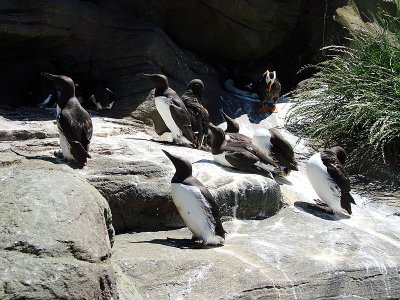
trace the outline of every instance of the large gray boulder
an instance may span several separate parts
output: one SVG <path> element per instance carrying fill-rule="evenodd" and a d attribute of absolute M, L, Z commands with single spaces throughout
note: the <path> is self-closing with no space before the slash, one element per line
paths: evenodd
<path fill-rule="evenodd" d="M 0 190 L 0 264 L 1 268 L 0 285 L 0 299 L 110 299 L 116 296 L 116 280 L 110 259 L 114 237 L 110 210 L 106 201 L 86 180 L 68 166 L 55 164 L 38 159 L 28 160 L 10 152 L 5 145 L 1 143 Z"/>

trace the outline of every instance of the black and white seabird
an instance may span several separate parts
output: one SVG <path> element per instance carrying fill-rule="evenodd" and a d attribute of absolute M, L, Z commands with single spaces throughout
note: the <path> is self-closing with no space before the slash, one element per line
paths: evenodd
<path fill-rule="evenodd" d="M 114 93 L 110 89 L 107 82 L 102 78 L 100 70 L 98 66 L 91 63 L 91 84 L 90 90 L 91 94 L 90 95 L 89 100 L 92 101 L 96 108 L 96 110 L 110 109 L 113 107 L 115 100 Z"/>
<path fill-rule="evenodd" d="M 207 110 L 203 105 L 203 92 L 204 86 L 203 82 L 199 79 L 194 79 L 188 84 L 187 89 L 181 97 L 190 115 L 192 130 L 196 136 L 196 148 L 200 149 L 204 142 L 208 132 L 209 114 Z"/>
<path fill-rule="evenodd" d="M 158 111 L 165 123 L 165 124 L 171 132 L 173 138 L 173 142 L 177 144 L 195 144 L 195 140 L 193 131 L 191 127 L 190 115 L 182 100 L 172 88 L 170 88 L 167 77 L 161 74 L 145 74 L 143 75 L 151 79 L 154 83 L 156 88 L 154 94 L 156 107 Z"/>
<path fill-rule="evenodd" d="M 282 168 L 264 151 L 251 143 L 230 141 L 225 139 L 225 132 L 220 128 L 209 123 L 209 125 L 212 135 L 211 146 L 211 150 L 214 160 L 221 165 L 237 169 L 245 172 L 265 175 L 273 179 L 273 175 L 280 176 L 284 176 L 287 172 L 286 168 Z"/>
<path fill-rule="evenodd" d="M 193 235 L 192 240 L 196 241 L 200 241 L 205 245 L 219 245 L 224 243 L 225 235 L 226 232 L 223 227 L 220 218 L 220 214 L 218 206 L 208 189 L 192 175 L 192 166 L 190 162 L 184 158 L 173 155 L 164 150 L 163 151 L 174 165 L 176 170 L 171 182 L 172 196 L 174 202 L 183 220 Z"/>
<path fill-rule="evenodd" d="M 225 131 L 225 138 L 232 141 L 237 142 L 242 142 L 251 143 L 252 141 L 253 140 L 249 137 L 245 135 L 239 133 L 240 127 L 239 123 L 236 119 L 232 118 L 222 111 L 222 113 L 226 121 L 227 125 L 227 127 Z"/>
<path fill-rule="evenodd" d="M 291 145 L 281 134 L 278 129 L 274 128 L 267 129 L 259 128 L 254 131 L 252 141 L 255 145 L 267 151 L 282 166 L 286 167 L 288 171 L 294 170 L 298 172 L 297 162 L 295 158 L 293 147 Z"/>
<path fill-rule="evenodd" d="M 307 176 L 312 186 L 324 204 L 325 203 L 334 213 L 345 214 L 352 214 L 351 203 L 356 204 L 350 193 L 350 182 L 344 166 L 346 159 L 346 153 L 342 147 L 337 146 L 330 149 L 322 151 L 311 156 L 308 161 L 306 170 Z"/>
<path fill-rule="evenodd" d="M 288 173 L 292 170 L 298 170 L 297 166 L 297 162 L 295 158 L 293 148 L 290 144 L 282 135 L 278 130 L 274 128 L 270 129 L 264 129 L 260 128 L 255 130 L 252 138 L 251 138 L 239 133 L 240 127 L 239 122 L 223 113 L 224 116 L 227 123 L 227 128 L 225 131 L 226 135 L 233 141 L 242 142 L 252 143 L 267 152 L 279 165 L 284 167 L 287 169 Z"/>
<path fill-rule="evenodd" d="M 87 162 L 87 158 L 90 158 L 89 151 L 89 146 L 93 130 L 92 121 L 89 114 L 81 105 L 75 95 L 75 86 L 73 80 L 69 77 L 61 75 L 54 75 L 47 73 L 41 73 L 47 78 L 53 81 L 60 94 L 57 105 L 58 114 L 57 117 L 57 121 L 60 137 L 60 145 L 63 157 L 70 161 L 74 161 L 78 167 L 83 167 Z"/>

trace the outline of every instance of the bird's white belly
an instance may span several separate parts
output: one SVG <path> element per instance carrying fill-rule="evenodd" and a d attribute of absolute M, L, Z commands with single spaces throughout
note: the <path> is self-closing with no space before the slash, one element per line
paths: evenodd
<path fill-rule="evenodd" d="M 74 158 L 71 153 L 71 148 L 67 140 L 61 131 L 59 129 L 60 145 L 62 152 L 62 154 L 65 159 L 74 161 Z"/>
<path fill-rule="evenodd" d="M 170 130 L 174 141 L 180 141 L 191 144 L 190 143 L 186 138 L 182 136 L 182 132 L 177 125 L 173 119 L 170 110 L 170 105 L 172 105 L 172 100 L 167 97 L 159 96 L 155 98 L 156 107 L 161 116 L 169 130 Z"/>
<path fill-rule="evenodd" d="M 219 164 L 227 167 L 236 168 L 228 162 L 225 157 L 225 152 L 224 152 L 220 154 L 213 154 L 213 157 L 214 161 L 215 161 Z"/>
<path fill-rule="evenodd" d="M 178 183 L 171 183 L 173 201 L 186 225 L 195 237 L 202 239 L 205 244 L 219 244 L 223 242 L 223 238 L 215 235 L 215 227 L 213 217 L 207 214 L 206 213 L 206 209 L 211 207 L 210 206 L 202 194 L 199 188 Z"/>
<path fill-rule="evenodd" d="M 323 163 L 321 159 L 320 153 L 316 153 L 308 161 L 306 170 L 307 176 L 312 186 L 321 200 L 327 204 L 335 213 L 340 212 L 343 210 L 340 204 L 341 193 L 340 189 L 330 176 L 325 165 Z"/>

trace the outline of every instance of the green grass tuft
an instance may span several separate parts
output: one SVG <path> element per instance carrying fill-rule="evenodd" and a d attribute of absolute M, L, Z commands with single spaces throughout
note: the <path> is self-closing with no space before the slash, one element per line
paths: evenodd
<path fill-rule="evenodd" d="M 314 143 L 326 147 L 340 144 L 346 148 L 351 162 L 361 164 L 385 163 L 399 168 L 400 159 L 400 23 L 398 18 L 386 16 L 380 18 L 385 28 L 389 28 L 393 31 L 376 26 L 374 35 L 358 33 L 352 36 L 352 47 L 332 46 L 323 48 L 329 54 L 329 59 L 318 64 L 305 66 L 302 70 L 311 68 L 315 70 L 315 75 L 307 81 L 303 87 L 293 93 L 295 103 L 289 112 L 287 122 L 289 126 L 296 126 L 301 134 L 313 138 Z"/>

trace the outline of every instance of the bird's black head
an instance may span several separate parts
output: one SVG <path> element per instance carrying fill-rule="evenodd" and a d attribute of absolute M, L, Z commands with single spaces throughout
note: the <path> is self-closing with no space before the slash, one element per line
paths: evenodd
<path fill-rule="evenodd" d="M 165 75 L 159 74 L 144 74 L 142 75 L 148 78 L 154 83 L 156 90 L 163 91 L 165 91 L 169 86 L 168 79 Z"/>
<path fill-rule="evenodd" d="M 61 93 L 65 93 L 67 94 L 69 93 L 75 95 L 75 85 L 73 81 L 70 77 L 62 75 L 55 75 L 48 73 L 42 72 L 42 75 L 47 78 L 54 82 L 54 83 L 56 87 Z"/>
<path fill-rule="evenodd" d="M 336 147 L 332 147 L 330 150 L 335 153 L 337 158 L 342 165 L 344 165 L 346 161 L 347 155 L 345 151 L 342 147 L 338 146 L 334 146 Z"/>
<path fill-rule="evenodd" d="M 203 97 L 204 83 L 199 79 L 194 79 L 189 83 L 187 88 L 192 90 L 194 94 L 195 94 L 199 101 L 202 101 Z"/>
<path fill-rule="evenodd" d="M 172 154 L 162 149 L 162 150 L 175 166 L 176 172 L 173 177 L 171 181 L 173 183 L 180 183 L 184 181 L 188 177 L 192 176 L 192 167 L 191 163 L 187 160 L 181 157 Z"/>
<path fill-rule="evenodd" d="M 222 110 L 222 113 L 227 123 L 227 129 L 225 131 L 228 133 L 238 133 L 239 131 L 240 126 L 238 121 L 237 120 L 230 117 L 225 113 Z"/>

